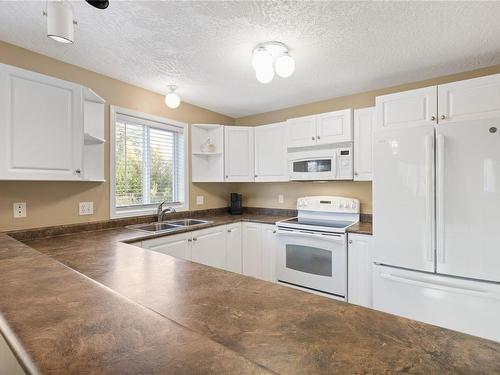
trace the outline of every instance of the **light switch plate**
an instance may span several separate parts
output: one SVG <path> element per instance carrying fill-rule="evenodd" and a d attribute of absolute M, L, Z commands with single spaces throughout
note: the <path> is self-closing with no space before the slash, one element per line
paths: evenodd
<path fill-rule="evenodd" d="M 204 203 L 204 196 L 197 196 L 196 199 L 196 204 L 199 205 L 203 205 Z"/>
<path fill-rule="evenodd" d="M 16 218 L 23 218 L 27 216 L 26 209 L 26 202 L 18 202 L 13 204 L 13 217 Z"/>
<path fill-rule="evenodd" d="M 284 195 L 282 194 L 278 194 L 278 203 L 284 203 Z"/>
<path fill-rule="evenodd" d="M 80 202 L 79 205 L 79 215 L 92 215 L 93 213 L 93 202 Z"/>

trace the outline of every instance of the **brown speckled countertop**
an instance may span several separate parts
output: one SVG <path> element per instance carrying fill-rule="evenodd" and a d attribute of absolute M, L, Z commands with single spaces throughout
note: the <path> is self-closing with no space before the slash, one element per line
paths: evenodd
<path fill-rule="evenodd" d="M 121 228 L 26 241 L 26 245 L 0 233 L 0 310 L 8 327 L 1 327 L 3 332 L 10 332 L 11 341 L 18 340 L 23 350 L 18 353 L 44 373 L 61 374 L 85 372 L 92 373 L 136 374 L 141 373 L 263 373 L 270 372 L 286 374 L 322 373 L 327 374 L 393 373 L 402 372 L 432 374 L 500 373 L 500 344 L 490 341 L 314 295 L 293 289 L 182 260 L 124 243 L 135 239 L 141 234 Z M 222 224 L 229 219 L 224 216 L 214 220 Z M 264 222 L 275 222 L 270 218 L 252 218 Z"/>

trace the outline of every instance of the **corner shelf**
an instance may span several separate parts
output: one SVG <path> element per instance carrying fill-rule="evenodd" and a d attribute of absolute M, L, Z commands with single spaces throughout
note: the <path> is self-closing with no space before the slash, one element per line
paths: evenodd
<path fill-rule="evenodd" d="M 194 152 L 191 154 L 195 155 L 202 156 L 219 155 L 222 155 L 222 152 Z"/>
<path fill-rule="evenodd" d="M 95 136 L 92 135 L 88 133 L 84 133 L 84 144 L 87 145 L 97 144 L 101 144 L 106 142 L 105 139 Z"/>
<path fill-rule="evenodd" d="M 192 182 L 224 182 L 224 126 L 219 124 L 191 124 L 191 158 L 192 166 L 191 170 L 192 176 Z M 209 137 L 215 147 L 215 151 L 209 152 L 200 151 Z"/>

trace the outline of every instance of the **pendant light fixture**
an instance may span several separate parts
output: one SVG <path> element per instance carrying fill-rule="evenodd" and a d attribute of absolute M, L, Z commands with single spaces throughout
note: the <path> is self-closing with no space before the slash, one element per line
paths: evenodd
<path fill-rule="evenodd" d="M 46 13 L 45 11 L 44 14 L 47 18 L 47 36 L 52 39 L 60 43 L 71 44 L 74 42 L 74 25 L 77 24 L 73 17 L 73 10 L 71 4 L 63 0 L 58 1 L 47 1 Z"/>
<path fill-rule="evenodd" d="M 175 91 L 177 90 L 177 86 L 175 85 L 169 85 L 168 88 L 170 92 L 165 96 L 165 103 L 169 108 L 174 109 L 178 107 L 179 107 L 181 101 L 178 95 Z"/>
<path fill-rule="evenodd" d="M 274 77 L 275 73 L 282 78 L 286 78 L 292 75 L 295 69 L 295 63 L 292 57 L 290 56 L 288 47 L 280 42 L 274 41 L 272 42 L 268 42 L 262 43 L 255 47 L 253 51 L 252 61 L 252 65 L 256 73 L 256 77 L 258 81 L 265 84 L 271 82 Z"/>

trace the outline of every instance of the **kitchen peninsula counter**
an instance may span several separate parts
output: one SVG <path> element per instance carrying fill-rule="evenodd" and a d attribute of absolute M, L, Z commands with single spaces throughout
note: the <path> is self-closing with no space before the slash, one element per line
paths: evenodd
<path fill-rule="evenodd" d="M 0 233 L 0 328 L 27 369 L 32 372 L 63 374 L 83 372 L 125 374 L 154 373 L 266 373 L 299 374 L 391 373 L 402 372 L 433 374 L 456 373 L 500 373 L 500 344 L 460 333 L 337 301 L 267 282 L 160 254 L 126 243 L 144 238 L 143 234 L 123 228 L 91 231 L 46 238 L 19 241 Z M 220 224 L 228 223 L 230 215 L 205 218 Z M 273 224 L 276 217 L 259 217 L 245 219 Z"/>

